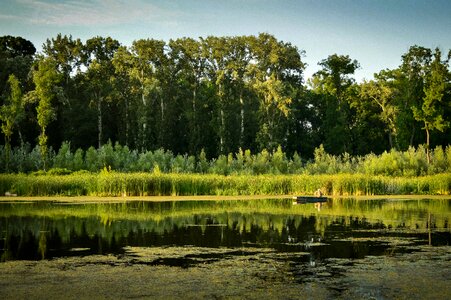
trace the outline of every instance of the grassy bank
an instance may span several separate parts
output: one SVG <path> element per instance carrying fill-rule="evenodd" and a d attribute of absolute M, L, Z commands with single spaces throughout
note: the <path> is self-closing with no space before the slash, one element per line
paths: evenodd
<path fill-rule="evenodd" d="M 10 192 L 19 196 L 147 196 L 230 195 L 272 195 L 313 194 L 316 189 L 321 188 L 326 195 L 340 196 L 345 195 L 392 195 L 396 194 L 443 195 L 451 195 L 451 173 L 417 177 L 404 177 L 372 176 L 360 174 L 310 175 L 238 175 L 228 176 L 209 174 L 171 174 L 155 173 L 120 173 L 106 170 L 99 173 L 75 173 L 68 175 L 36 175 L 14 174 L 0 174 L 0 195 Z"/>

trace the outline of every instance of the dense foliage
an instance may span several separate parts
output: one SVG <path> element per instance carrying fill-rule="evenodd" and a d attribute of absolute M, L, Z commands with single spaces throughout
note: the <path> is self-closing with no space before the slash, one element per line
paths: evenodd
<path fill-rule="evenodd" d="M 10 161 L 8 165 L 4 162 L 6 149 L 0 145 L 0 172 L 6 173 L 6 168 L 15 173 L 23 173 L 64 175 L 83 170 L 96 173 L 105 169 L 124 173 L 139 172 L 157 172 L 166 173 L 236 175 L 285 174 L 341 174 L 339 173 L 396 176 L 420 176 L 444 173 L 451 173 L 451 145 L 444 148 L 438 146 L 429 153 L 430 163 L 428 163 L 427 151 L 422 145 L 417 149 L 412 147 L 405 151 L 385 151 L 380 155 L 370 154 L 363 156 L 352 156 L 347 153 L 340 155 L 328 154 L 322 145 L 314 150 L 314 159 L 304 160 L 296 153 L 290 158 L 282 150 L 280 146 L 272 152 L 265 150 L 254 154 L 249 150 L 241 150 L 209 160 L 203 150 L 196 156 L 181 155 L 160 149 L 152 151 L 137 152 L 117 143 L 113 146 L 110 141 L 98 149 L 91 147 L 85 151 L 79 148 L 75 152 L 71 148 L 70 143 L 64 142 L 56 153 L 50 148 L 45 159 L 49 168 L 47 172 L 43 171 L 43 162 L 38 146 L 32 149 L 29 145 L 12 149 L 10 156 Z"/>
<path fill-rule="evenodd" d="M 254 36 L 182 38 L 167 42 L 151 39 L 136 40 L 128 47 L 109 37 L 95 37 L 85 41 L 61 35 L 46 41 L 42 53 L 36 55 L 34 46 L 21 37 L 0 36 L 0 118 L 5 142 L 1 159 L 3 171 L 26 172 L 42 168 L 60 167 L 75 170 L 84 169 L 97 170 L 105 166 L 124 171 L 148 171 L 154 168 L 154 155 L 166 155 L 171 163 L 158 164 L 162 171 L 180 172 L 249 173 L 288 173 L 305 169 L 313 173 L 336 167 L 317 164 L 316 152 L 321 144 L 332 160 L 350 162 L 353 168 L 394 169 L 383 171 L 365 171 L 376 173 L 426 174 L 450 168 L 435 162 L 440 153 L 432 157 L 429 149 L 449 145 L 451 112 L 450 53 L 444 56 L 440 50 L 413 46 L 402 56 L 399 68 L 381 71 L 373 80 L 356 83 L 352 76 L 360 64 L 348 56 L 333 54 L 319 63 L 321 69 L 306 83 L 303 77 L 303 51 L 268 34 Z M 410 169 L 407 155 L 424 143 L 426 158 L 432 165 Z M 107 161 L 108 140 L 117 145 L 117 150 L 129 159 Z M 60 154 L 56 155 L 50 149 L 66 149 L 69 144 L 78 151 L 72 153 L 66 152 L 71 165 L 66 165 Z M 279 146 L 283 149 L 281 166 L 256 166 L 260 159 L 265 164 L 271 164 Z M 240 162 L 240 149 L 249 149 L 252 153 L 252 167 Z M 396 166 L 379 167 L 369 161 L 379 159 L 396 160 Z M 315 159 L 315 164 L 301 166 L 295 152 L 307 159 Z M 364 165 L 359 158 L 349 159 L 347 155 L 354 157 L 367 155 Z M 376 159 L 368 153 L 384 154 Z M 235 153 L 232 160 L 227 153 Z"/>

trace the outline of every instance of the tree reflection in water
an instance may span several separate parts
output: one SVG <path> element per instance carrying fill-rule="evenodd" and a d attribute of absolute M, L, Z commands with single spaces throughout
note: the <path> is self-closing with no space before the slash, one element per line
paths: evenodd
<path fill-rule="evenodd" d="M 314 265 L 317 260 L 328 258 L 360 258 L 370 255 L 382 255 L 396 251 L 408 251 L 408 248 L 394 247 L 386 240 L 401 239 L 417 244 L 450 245 L 449 218 L 451 214 L 451 201 L 447 200 L 372 200 L 334 199 L 319 209 L 313 204 L 291 206 L 291 200 L 203 201 L 162 202 L 80 203 L 37 202 L 23 203 L 0 203 L 0 222 L 1 234 L 0 247 L 1 261 L 27 259 L 36 260 L 64 256 L 75 256 L 93 254 L 122 254 L 125 247 L 192 246 L 214 248 L 222 247 L 234 249 L 244 247 L 268 248 L 283 252 L 305 252 L 310 254 L 304 258 Z"/>

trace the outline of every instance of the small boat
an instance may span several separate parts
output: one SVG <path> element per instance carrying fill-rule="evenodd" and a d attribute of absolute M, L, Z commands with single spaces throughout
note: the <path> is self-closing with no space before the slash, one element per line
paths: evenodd
<path fill-rule="evenodd" d="M 293 199 L 296 200 L 296 204 L 317 203 L 322 203 L 327 202 L 328 198 L 323 196 L 294 196 Z"/>

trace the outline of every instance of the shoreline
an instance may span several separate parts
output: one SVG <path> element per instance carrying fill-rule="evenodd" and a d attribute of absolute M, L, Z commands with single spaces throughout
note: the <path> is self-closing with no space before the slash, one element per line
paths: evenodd
<path fill-rule="evenodd" d="M 130 202 L 134 201 L 155 202 L 188 201 L 225 201 L 248 200 L 279 199 L 291 199 L 296 195 L 250 195 L 228 196 L 206 195 L 199 195 L 197 196 L 137 196 L 115 197 L 107 196 L 103 197 L 99 196 L 0 196 L 0 202 L 17 202 L 40 201 L 73 202 Z M 409 200 L 451 200 L 451 195 L 384 195 L 340 196 L 325 196 L 331 199 L 342 199 L 369 200 Z"/>

